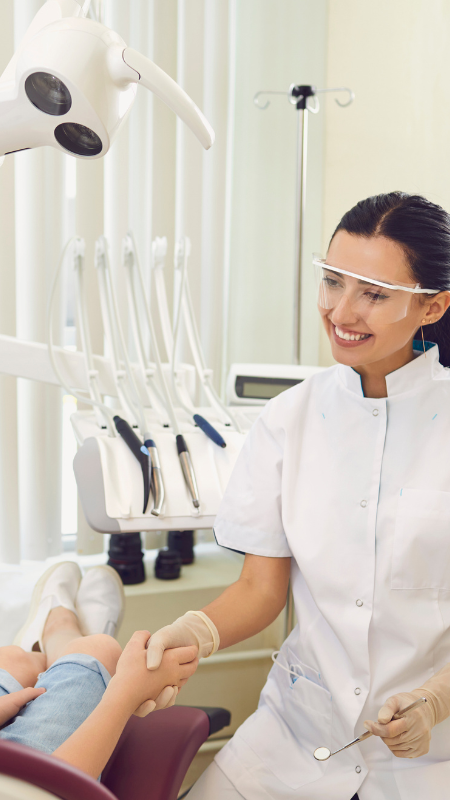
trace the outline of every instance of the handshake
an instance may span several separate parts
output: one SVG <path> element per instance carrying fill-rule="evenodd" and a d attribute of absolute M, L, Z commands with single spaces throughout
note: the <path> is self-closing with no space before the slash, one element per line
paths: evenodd
<path fill-rule="evenodd" d="M 134 634 L 125 648 L 118 662 L 116 672 L 106 690 L 106 694 L 120 697 L 129 704 L 130 713 L 143 717 L 154 710 L 166 708 L 174 704 L 179 690 L 196 671 L 199 659 L 208 657 L 218 650 L 220 641 L 217 629 L 207 615 L 200 611 L 189 611 L 172 624 L 161 629 L 152 635 L 147 631 L 139 631 Z"/>

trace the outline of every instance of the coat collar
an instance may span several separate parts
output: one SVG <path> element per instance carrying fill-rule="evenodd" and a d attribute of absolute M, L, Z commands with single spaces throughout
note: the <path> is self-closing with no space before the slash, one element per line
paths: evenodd
<path fill-rule="evenodd" d="M 431 342 L 426 342 L 426 357 L 422 350 L 422 341 L 419 348 L 419 343 L 414 341 L 414 360 L 386 376 L 387 393 L 389 398 L 418 388 L 434 379 L 444 368 L 439 362 L 439 350 L 437 345 Z M 363 393 L 360 375 L 351 367 L 340 364 L 338 370 L 340 380 L 350 391 L 362 397 Z"/>

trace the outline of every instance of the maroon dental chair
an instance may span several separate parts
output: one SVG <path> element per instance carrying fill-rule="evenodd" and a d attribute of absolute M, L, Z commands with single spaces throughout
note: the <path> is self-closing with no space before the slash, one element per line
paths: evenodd
<path fill-rule="evenodd" d="M 58 798 L 62 800 L 176 800 L 186 772 L 199 748 L 211 734 L 216 733 L 230 723 L 230 713 L 223 708 L 200 708 L 176 706 L 155 712 L 144 718 L 131 717 L 108 763 L 102 773 L 101 782 L 96 781 L 75 768 L 31 748 L 0 740 L 0 800 L 54 800 Z"/>

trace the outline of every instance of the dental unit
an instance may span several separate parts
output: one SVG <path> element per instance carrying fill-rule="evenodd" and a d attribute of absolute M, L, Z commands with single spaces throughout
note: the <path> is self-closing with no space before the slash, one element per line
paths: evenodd
<path fill-rule="evenodd" d="M 177 247 L 176 256 L 181 286 L 175 332 L 161 325 L 169 363 L 162 365 L 136 248 L 131 236 L 127 238 L 124 251 L 130 309 L 134 302 L 140 313 L 130 315 L 137 363 L 131 362 L 120 321 L 108 260 L 107 242 L 102 238 L 97 242 L 95 255 L 108 355 L 93 354 L 87 312 L 84 243 L 77 235 L 66 244 L 51 286 L 47 322 L 47 344 L 28 342 L 1 334 L 2 372 L 65 387 L 66 392 L 94 410 L 73 413 L 72 422 L 79 447 L 73 465 L 86 520 L 96 530 L 107 533 L 128 533 L 145 530 L 210 528 L 224 489 L 253 418 L 243 411 L 231 412 L 216 393 L 205 361 L 194 316 L 187 275 L 188 246 Z M 124 125 L 140 85 L 153 92 L 186 123 L 206 150 L 214 143 L 214 132 L 205 117 L 184 91 L 152 61 L 129 47 L 119 35 L 88 15 L 90 0 L 48 0 L 39 10 L 0 79 L 0 157 L 22 150 L 47 145 L 77 158 L 92 159 L 103 158 Z M 81 348 L 71 352 L 55 343 L 53 326 L 59 277 L 66 262 L 73 268 L 76 293 L 76 326 Z M 195 366 L 175 363 L 180 326 L 184 325 Z M 215 417 L 211 424 L 195 405 L 193 399 L 195 374 Z M 157 267 L 153 273 L 157 295 L 163 286 L 164 275 Z M 168 384 L 168 370 L 177 377 L 175 388 Z M 147 337 L 155 363 L 148 360 Z M 218 446 L 212 449 L 204 433 Z M 144 324 L 150 336 L 142 336 Z M 147 506 L 153 493 L 153 509 Z"/>
<path fill-rule="evenodd" d="M 151 312 L 146 298 L 144 278 L 141 265 L 138 258 L 136 246 L 133 237 L 129 234 L 123 247 L 124 261 L 128 271 L 127 288 L 136 328 L 139 324 L 139 317 L 137 309 L 136 282 L 138 287 L 150 336 L 151 345 L 155 358 L 156 367 L 172 429 L 175 435 L 177 450 L 183 474 L 195 509 L 200 508 L 200 500 L 197 481 L 190 454 L 184 437 L 181 432 L 176 410 L 171 398 L 164 373 Z M 149 435 L 144 443 L 151 453 L 154 446 L 153 440 Z M 140 352 L 141 363 L 145 365 L 145 353 L 142 348 Z M 145 368 L 146 379 L 149 373 L 148 364 Z M 142 342 L 142 336 L 138 336 L 136 340 Z"/>

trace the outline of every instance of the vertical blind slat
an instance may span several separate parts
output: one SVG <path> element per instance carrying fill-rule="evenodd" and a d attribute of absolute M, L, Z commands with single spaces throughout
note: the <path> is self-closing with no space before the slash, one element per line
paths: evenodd
<path fill-rule="evenodd" d="M 63 155 L 55 150 L 42 149 L 16 154 L 15 198 L 17 330 L 18 338 L 43 342 L 46 340 L 46 317 L 48 290 L 62 247 Z M 62 415 L 61 390 L 21 379 L 18 383 L 18 431 L 21 558 L 42 560 L 61 551 L 61 453 Z M 62 327 L 55 320 L 55 330 Z"/>
<path fill-rule="evenodd" d="M 89 322 L 93 353 L 104 354 L 103 329 L 99 307 L 99 296 L 96 272 L 94 266 L 94 251 L 96 239 L 104 232 L 104 164 L 103 159 L 91 161 L 77 160 L 77 186 L 75 208 L 75 221 L 76 233 L 85 240 L 85 269 L 84 282 L 86 293 L 87 314 Z M 77 552 L 81 555 L 93 554 L 102 552 L 104 548 L 104 536 L 94 531 L 87 522 L 81 504 L 78 499 L 77 530 Z M 78 403 L 78 410 L 89 409 L 86 404 Z M 79 331 L 77 332 L 77 343 L 80 347 Z"/>
<path fill-rule="evenodd" d="M 20 559 L 18 479 L 17 446 L 17 381 L 13 378 L 0 375 L 0 560 L 9 563 L 18 563 Z M 15 308 L 15 268 L 14 205 L 14 160 L 10 158 L 3 165 L 0 176 L 0 201 L 2 212 L 0 216 L 0 330 L 3 334 L 14 336 L 16 331 Z M 14 20 L 13 0 L 4 0 L 2 7 L 2 24 L 0 28 L 0 48 L 1 58 L 0 71 L 2 71 L 13 54 L 14 40 L 13 36 Z"/>

